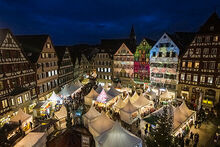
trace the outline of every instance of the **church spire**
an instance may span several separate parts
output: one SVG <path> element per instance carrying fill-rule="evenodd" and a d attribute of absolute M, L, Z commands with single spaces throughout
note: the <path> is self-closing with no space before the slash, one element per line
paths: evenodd
<path fill-rule="evenodd" d="M 131 41 L 132 40 L 136 40 L 136 36 L 134 28 L 134 26 L 133 24 L 131 29 L 130 36 Z"/>

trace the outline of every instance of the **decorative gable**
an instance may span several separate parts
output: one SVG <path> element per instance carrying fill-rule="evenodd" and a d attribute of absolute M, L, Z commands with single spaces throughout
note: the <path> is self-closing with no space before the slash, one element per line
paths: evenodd
<path fill-rule="evenodd" d="M 2 47 L 5 48 L 3 47 L 8 48 L 17 48 L 18 46 L 14 39 L 10 33 L 7 33 L 7 34 L 4 41 L 3 42 L 1 47 Z"/>
<path fill-rule="evenodd" d="M 115 54 L 116 55 L 133 55 L 133 54 L 125 44 L 123 43 L 120 47 Z"/>

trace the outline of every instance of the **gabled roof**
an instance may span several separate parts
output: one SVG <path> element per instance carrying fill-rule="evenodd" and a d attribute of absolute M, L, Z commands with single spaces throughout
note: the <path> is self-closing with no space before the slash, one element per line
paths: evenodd
<path fill-rule="evenodd" d="M 65 46 L 54 46 L 54 48 L 56 52 L 57 56 L 60 62 L 61 60 L 62 62 L 63 55 L 64 57 L 65 52 L 67 49 L 67 47 Z"/>
<path fill-rule="evenodd" d="M 20 42 L 23 49 L 26 53 L 27 54 L 29 59 L 34 63 L 36 63 L 46 42 L 49 36 L 50 35 L 17 35 L 16 37 L 19 42 Z M 28 54 L 31 53 L 30 55 Z"/>
<path fill-rule="evenodd" d="M 208 19 L 200 28 L 198 32 L 199 33 L 220 33 L 220 20 L 218 15 L 215 11 Z M 210 30 L 211 25 L 212 26 L 214 26 L 214 30 Z"/>
<path fill-rule="evenodd" d="M 6 37 L 7 33 L 11 32 L 10 31 L 9 29 L 0 29 L 0 44 L 1 46 Z"/>
<path fill-rule="evenodd" d="M 150 39 L 146 37 L 142 38 L 145 39 L 150 46 L 151 44 L 152 48 L 156 42 L 155 40 Z"/>

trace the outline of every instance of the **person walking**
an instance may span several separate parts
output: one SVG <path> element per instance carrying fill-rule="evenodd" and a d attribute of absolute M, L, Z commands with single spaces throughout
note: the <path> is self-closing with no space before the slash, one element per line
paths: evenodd
<path fill-rule="evenodd" d="M 197 127 L 197 121 L 196 119 L 194 126 L 195 124 L 195 130 Z"/>
<path fill-rule="evenodd" d="M 190 138 L 193 142 L 194 134 L 192 131 L 190 134 Z"/>

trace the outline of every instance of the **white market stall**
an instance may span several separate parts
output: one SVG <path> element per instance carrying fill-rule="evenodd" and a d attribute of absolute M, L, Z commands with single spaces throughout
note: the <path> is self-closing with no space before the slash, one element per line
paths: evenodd
<path fill-rule="evenodd" d="M 139 97 L 139 96 L 136 91 L 135 92 L 131 98 L 130 99 L 131 103 L 134 103 Z"/>
<path fill-rule="evenodd" d="M 63 99 L 61 99 L 58 95 L 57 96 L 53 90 L 51 97 L 50 95 L 50 97 L 47 101 L 51 102 L 52 106 L 53 110 L 54 109 L 56 104 L 60 104 L 59 105 L 63 104 Z"/>
<path fill-rule="evenodd" d="M 95 137 L 99 136 L 106 131 L 111 129 L 113 126 L 114 125 L 114 121 L 107 117 L 105 113 L 101 113 L 101 115 L 92 120 L 89 124 L 89 130 L 91 134 Z"/>
<path fill-rule="evenodd" d="M 71 96 L 72 93 L 70 92 L 69 87 L 68 85 L 65 85 L 64 88 L 62 88 L 59 94 L 63 97 L 66 98 L 70 96 Z"/>
<path fill-rule="evenodd" d="M 112 104 L 117 100 L 116 97 L 114 97 L 108 94 L 107 93 L 105 90 L 106 89 L 102 89 L 101 93 L 99 94 L 95 101 L 95 104 L 99 104 L 97 105 L 101 107 L 106 107 Z"/>
<path fill-rule="evenodd" d="M 47 139 L 46 137 L 46 133 L 38 132 L 31 132 L 27 135 L 14 146 L 17 147 L 46 147 L 46 143 Z"/>
<path fill-rule="evenodd" d="M 83 115 L 83 120 L 85 128 L 86 127 L 88 127 L 88 125 L 92 120 L 101 115 L 101 113 L 100 113 L 92 106 L 91 106 L 88 112 Z"/>
<path fill-rule="evenodd" d="M 117 110 L 115 111 L 118 111 L 126 105 L 127 101 L 122 99 L 120 96 L 117 101 L 114 105 L 113 107 Z"/>
<path fill-rule="evenodd" d="M 97 147 L 142 147 L 142 140 L 138 137 L 128 131 L 122 127 L 120 125 L 117 121 L 114 125 L 110 130 L 105 132 L 101 135 L 95 139 Z"/>
<path fill-rule="evenodd" d="M 133 105 L 130 100 L 130 98 L 127 103 L 124 107 L 119 110 L 121 120 L 122 120 L 127 123 L 130 124 L 132 124 L 134 122 L 138 115 L 138 108 Z"/>
<path fill-rule="evenodd" d="M 172 92 L 170 92 L 167 90 L 161 94 L 160 97 L 160 101 L 171 101 L 175 98 L 175 94 Z"/>
<path fill-rule="evenodd" d="M 55 118 L 59 121 L 57 123 L 60 128 L 61 129 L 66 127 L 66 122 L 67 112 L 65 106 L 63 105 L 60 109 L 59 111 L 55 112 Z"/>
<path fill-rule="evenodd" d="M 149 97 L 150 100 L 152 100 L 156 99 L 156 93 L 151 89 L 147 91 L 143 94 L 147 97 Z"/>
<path fill-rule="evenodd" d="M 30 123 L 30 122 L 33 123 L 33 118 L 32 116 L 28 114 L 23 112 L 22 109 L 19 109 L 17 113 L 17 115 L 15 115 L 15 116 L 11 118 L 10 123 L 19 123 L 20 120 L 21 124 L 21 128 L 25 131 L 27 131 L 31 128 Z"/>
<path fill-rule="evenodd" d="M 147 99 L 147 97 L 146 99 L 142 93 L 139 97 L 133 104 L 135 106 L 139 109 L 140 114 L 144 113 L 145 112 L 150 111 L 150 109 L 154 108 L 154 102 L 150 100 Z"/>
<path fill-rule="evenodd" d="M 99 94 L 100 93 L 98 93 L 92 88 L 88 95 L 87 94 L 84 98 L 84 103 L 87 105 L 92 105 L 93 100 L 97 98 Z"/>

